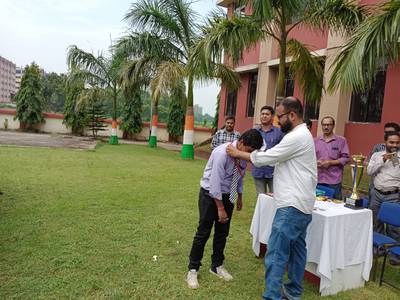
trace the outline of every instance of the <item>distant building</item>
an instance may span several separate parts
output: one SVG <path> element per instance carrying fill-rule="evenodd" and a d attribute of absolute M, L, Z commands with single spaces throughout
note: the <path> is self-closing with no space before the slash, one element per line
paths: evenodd
<path fill-rule="evenodd" d="M 0 102 L 4 102 L 8 103 L 11 102 L 11 98 L 16 92 L 16 65 L 12 62 L 0 56 Z"/>
<path fill-rule="evenodd" d="M 202 116 L 203 114 L 203 108 L 200 106 L 196 104 L 195 104 L 193 109 L 194 111 L 194 115 L 197 116 Z"/>

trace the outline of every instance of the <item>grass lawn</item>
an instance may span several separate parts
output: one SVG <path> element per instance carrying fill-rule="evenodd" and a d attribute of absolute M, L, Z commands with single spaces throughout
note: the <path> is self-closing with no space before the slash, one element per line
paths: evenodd
<path fill-rule="evenodd" d="M 208 273 L 211 243 L 207 245 L 200 276 L 200 289 L 196 291 L 188 290 L 185 281 L 189 251 L 198 220 L 197 201 L 199 181 L 205 164 L 204 160 L 182 161 L 177 153 L 159 149 L 150 149 L 143 146 L 124 145 L 116 146 L 102 145 L 94 151 L 55 149 L 0 147 L 0 187 L 4 194 L 0 198 L 0 299 L 16 298 L 21 299 L 77 298 L 138 299 L 259 299 L 264 289 L 264 270 L 263 261 L 255 257 L 251 249 L 250 224 L 256 198 L 251 176 L 247 177 L 245 184 L 244 210 L 234 215 L 230 236 L 226 251 L 226 265 L 235 278 L 231 283 L 223 282 Z M 324 299 L 399 299 L 399 292 L 386 286 L 380 288 L 374 283 L 368 283 L 364 289 L 352 290 Z M 318 299 L 317 287 L 307 284 L 304 299 Z M 391 269 L 389 275 L 400 283 L 399 269 Z M 153 261 L 154 254 L 158 260 Z"/>

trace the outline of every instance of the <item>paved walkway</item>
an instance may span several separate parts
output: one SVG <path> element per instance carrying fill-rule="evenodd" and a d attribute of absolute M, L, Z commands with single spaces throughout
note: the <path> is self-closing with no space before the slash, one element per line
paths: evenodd
<path fill-rule="evenodd" d="M 69 135 L 53 134 L 48 134 L 30 133 L 14 131 L 8 131 L 0 130 L 0 145 L 34 147 L 66 148 L 78 149 L 93 150 L 98 142 L 90 137 L 81 137 Z M 157 142 L 157 146 L 166 150 L 180 152 L 182 148 L 181 144 L 161 142 Z M 119 144 L 149 145 L 147 141 L 133 141 L 120 139 Z M 204 151 L 199 150 L 195 150 L 195 156 L 199 158 L 208 159 L 210 154 Z"/>
<path fill-rule="evenodd" d="M 60 148 L 65 148 L 82 149 L 91 150 L 96 148 L 97 141 L 89 137 L 81 137 L 69 135 L 64 135 L 29 133 L 13 131 L 8 131 L 0 130 L 0 145 L 21 146 L 43 147 Z"/>

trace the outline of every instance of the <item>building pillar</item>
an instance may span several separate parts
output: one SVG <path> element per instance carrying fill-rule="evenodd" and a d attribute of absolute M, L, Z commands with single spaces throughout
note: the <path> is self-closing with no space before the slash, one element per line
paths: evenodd
<path fill-rule="evenodd" d="M 348 120 L 351 97 L 351 92 L 347 92 L 341 91 L 340 87 L 332 93 L 324 92 L 320 104 L 317 135 L 322 135 L 322 129 L 320 125 L 321 120 L 326 116 L 330 116 L 334 118 L 336 123 L 334 133 L 340 135 L 344 135 L 345 126 Z M 341 47 L 346 42 L 343 37 L 330 32 L 328 38 L 326 53 L 326 57 L 324 75 L 324 87 L 326 89 L 331 78 L 333 70 L 333 62 Z"/>
<path fill-rule="evenodd" d="M 255 108 L 253 121 L 253 125 L 260 124 L 260 109 L 265 105 L 269 105 L 274 107 L 275 103 L 275 99 L 277 78 L 277 71 L 274 67 L 268 66 L 267 62 L 274 58 L 274 53 L 276 53 L 276 44 L 272 38 L 268 39 L 260 42 L 260 51 L 258 69 L 258 75 Z"/>

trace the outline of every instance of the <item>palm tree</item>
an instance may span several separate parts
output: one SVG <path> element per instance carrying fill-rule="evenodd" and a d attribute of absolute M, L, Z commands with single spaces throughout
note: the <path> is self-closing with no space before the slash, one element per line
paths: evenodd
<path fill-rule="evenodd" d="M 377 6 L 374 14 L 367 18 L 359 25 L 334 61 L 335 65 L 328 88 L 330 90 L 334 90 L 340 86 L 343 90 L 352 90 L 357 92 L 361 92 L 370 87 L 374 80 L 376 72 L 385 64 L 393 64 L 400 61 L 400 24 L 399 20 L 400 12 L 400 1 L 388 1 Z"/>
<path fill-rule="evenodd" d="M 119 75 L 121 68 L 124 62 L 124 59 L 121 55 L 113 54 L 109 57 L 104 56 L 100 53 L 96 58 L 96 56 L 81 49 L 74 45 L 73 45 L 68 48 L 67 61 L 71 72 L 71 76 L 77 78 L 81 79 L 93 86 L 95 86 L 108 89 L 111 93 L 112 97 L 112 129 L 109 143 L 114 145 L 118 144 L 117 129 L 117 99 L 119 91 L 120 91 L 118 83 Z"/>
<path fill-rule="evenodd" d="M 279 64 L 277 88 L 277 98 L 285 97 L 286 57 L 291 56 L 293 62 L 290 66 L 290 70 L 304 92 L 304 98 L 311 102 L 320 100 L 323 88 L 322 84 L 323 70 L 321 64 L 321 59 L 315 56 L 306 45 L 295 39 L 289 37 L 289 33 L 294 29 L 300 26 L 306 26 L 311 27 L 322 32 L 326 29 L 343 33 L 349 33 L 355 26 L 361 22 L 368 12 L 366 7 L 357 5 L 354 1 L 346 0 L 288 0 L 284 1 L 248 0 L 237 0 L 236 4 L 252 6 L 252 14 L 247 16 L 240 16 L 234 15 L 228 18 L 224 15 L 216 15 L 210 19 L 209 24 L 203 31 L 205 32 L 203 40 L 196 46 L 196 51 L 205 52 L 207 56 L 214 60 L 220 60 L 224 52 L 228 54 L 227 59 L 233 65 L 237 65 L 242 58 L 244 50 L 255 45 L 259 41 L 267 39 L 274 39 L 279 45 Z"/>
<path fill-rule="evenodd" d="M 132 5 L 125 17 L 132 28 L 132 33 L 122 38 L 118 44 L 119 50 L 129 58 L 134 58 L 133 64 L 125 70 L 132 76 L 126 76 L 127 80 L 135 81 L 137 76 L 144 73 L 148 74 L 149 81 L 152 97 L 152 137 L 149 145 L 154 145 L 156 139 L 157 119 L 157 105 L 160 95 L 178 87 L 182 80 L 187 81 L 187 99 L 185 125 L 181 157 L 193 159 L 194 155 L 193 138 L 194 131 L 193 92 L 195 80 L 203 80 L 207 78 L 219 78 L 233 86 L 239 85 L 239 79 L 230 68 L 222 64 L 212 63 L 207 70 L 202 62 L 198 61 L 197 64 L 189 64 L 194 47 L 200 38 L 200 33 L 197 13 L 191 7 L 192 2 L 185 0 L 140 0 Z"/>

